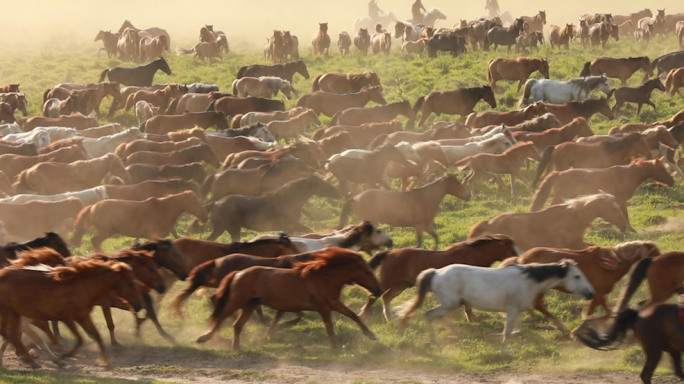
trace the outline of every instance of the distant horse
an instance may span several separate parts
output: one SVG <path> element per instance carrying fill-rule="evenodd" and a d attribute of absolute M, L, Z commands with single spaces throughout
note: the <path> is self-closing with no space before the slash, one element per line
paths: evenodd
<path fill-rule="evenodd" d="M 613 109 L 614 113 L 617 113 L 620 107 L 626 102 L 636 103 L 637 107 L 636 116 L 640 114 L 643 104 L 650 105 L 656 112 L 656 107 L 654 103 L 650 101 L 651 92 L 656 89 L 665 93 L 666 89 L 659 78 L 654 78 L 637 87 L 622 86 L 616 89 L 614 93 L 616 101 L 616 103 Z"/>
<path fill-rule="evenodd" d="M 540 10 L 537 15 L 531 17 L 529 16 L 521 16 L 521 18 L 524 22 L 529 24 L 529 31 L 532 32 L 539 31 L 543 31 L 543 26 L 546 25 L 546 11 L 542 11 Z"/>
<path fill-rule="evenodd" d="M 124 60 L 138 61 L 139 53 L 139 44 L 141 37 L 139 34 L 139 31 L 128 28 L 123 31 L 119 37 L 117 43 L 117 48 L 119 55 L 119 59 Z"/>
<path fill-rule="evenodd" d="M 364 107 L 368 102 L 372 101 L 383 106 L 388 103 L 383 96 L 381 86 L 373 86 L 371 87 L 365 87 L 358 92 L 353 93 L 341 94 L 318 91 L 311 93 L 300 98 L 297 103 L 298 107 L 308 108 L 313 110 L 317 115 L 322 114 L 331 117 L 337 113 L 349 108 Z"/>
<path fill-rule="evenodd" d="M 18 93 L 21 91 L 19 90 L 20 84 L 10 84 L 6 86 L 0 86 L 0 93 L 14 93 L 14 92 Z"/>
<path fill-rule="evenodd" d="M 119 83 L 128 86 L 135 86 L 148 87 L 152 85 L 154 76 L 157 71 L 161 70 L 168 75 L 172 74 L 170 67 L 164 58 L 158 58 L 143 66 L 139 66 L 134 68 L 127 68 L 117 67 L 110 69 L 106 69 L 101 73 L 100 82 L 103 82 L 106 77 L 111 81 Z"/>
<path fill-rule="evenodd" d="M 378 74 L 374 71 L 369 72 L 359 73 L 336 73 L 332 72 L 319 75 L 314 79 L 311 89 L 311 92 L 320 91 L 342 94 L 353 93 L 361 91 L 365 86 L 381 86 Z"/>
<path fill-rule="evenodd" d="M 70 95 L 64 100 L 60 100 L 55 98 L 47 100 L 44 104 L 42 110 L 42 116 L 46 117 L 50 117 L 54 118 L 65 115 L 67 116 L 79 111 L 80 107 L 80 102 L 77 96 Z"/>
<path fill-rule="evenodd" d="M 613 58 L 601 57 L 585 63 L 580 74 L 581 77 L 588 77 L 592 75 L 597 76 L 601 75 L 612 78 L 618 78 L 623 86 L 627 84 L 627 80 L 637 71 L 641 68 L 644 72 L 644 79 L 642 83 L 649 79 L 653 74 L 653 67 L 650 59 L 646 56 L 641 57 Z"/>
<path fill-rule="evenodd" d="M 144 62 L 147 58 L 162 57 L 164 51 L 168 45 L 168 35 L 161 35 L 153 38 L 149 37 L 142 37 L 139 43 L 140 47 L 139 58 L 138 58 L 140 62 Z"/>
<path fill-rule="evenodd" d="M 500 26 L 495 26 L 486 32 L 483 45 L 485 52 L 489 50 L 490 45 L 494 45 L 495 51 L 499 45 L 508 47 L 508 53 L 510 50 L 511 46 L 515 46 L 517 37 L 519 36 L 523 29 L 524 20 L 517 18 L 512 25 L 507 28 Z"/>
<path fill-rule="evenodd" d="M 117 44 L 120 37 L 122 33 L 113 33 L 110 31 L 106 31 L 100 30 L 96 36 L 94 41 L 96 42 L 101 40 L 105 46 L 98 51 L 98 58 L 101 51 L 105 50 L 109 59 L 116 56 L 118 52 Z"/>
<path fill-rule="evenodd" d="M 258 78 L 250 77 L 245 77 L 238 79 L 233 82 L 233 94 L 242 97 L 247 97 L 251 96 L 256 97 L 273 98 L 280 92 L 288 99 L 292 99 L 292 94 L 294 90 L 290 82 L 277 77 L 269 76 L 263 76 Z"/>
<path fill-rule="evenodd" d="M 462 116 L 472 113 L 475 106 L 480 100 L 487 102 L 492 108 L 496 108 L 497 105 L 493 91 L 490 86 L 481 86 L 483 87 L 464 88 L 460 88 L 453 91 L 437 92 L 432 92 L 426 96 L 422 96 L 418 98 L 413 108 L 416 115 L 419 111 L 423 114 L 418 125 L 422 127 L 428 117 L 433 113 L 438 115 L 443 114 L 458 114 Z"/>
<path fill-rule="evenodd" d="M 435 23 L 440 20 L 446 20 L 447 18 L 445 14 L 441 12 L 439 8 L 430 8 L 425 12 L 420 20 L 415 20 L 413 19 L 405 21 L 415 24 L 422 24 L 429 27 L 434 27 Z"/>
<path fill-rule="evenodd" d="M 415 120 L 416 116 L 408 100 L 401 101 L 370 108 L 350 108 L 335 114 L 330 121 L 330 125 L 349 125 L 353 126 L 367 123 L 380 122 L 386 122 L 396 118 L 399 114 L 406 116 L 410 121 Z"/>
<path fill-rule="evenodd" d="M 350 48 L 352 44 L 352 42 L 351 38 L 347 32 L 345 31 L 344 31 L 339 33 L 338 38 L 337 44 L 340 51 L 341 58 L 342 57 L 346 57 L 350 56 Z"/>
<path fill-rule="evenodd" d="M 434 35 L 428 39 L 426 45 L 427 45 L 428 55 L 431 58 L 436 58 L 438 52 L 450 52 L 453 57 L 456 57 L 458 54 L 467 52 L 465 37 L 461 36 L 454 32 L 442 32 Z"/>
<path fill-rule="evenodd" d="M 7 103 L 10 107 L 13 112 L 18 109 L 24 116 L 28 116 L 28 102 L 25 94 L 16 92 L 12 92 L 8 93 L 0 93 L 0 102 Z"/>
<path fill-rule="evenodd" d="M 672 96 L 679 93 L 679 88 L 684 87 L 684 68 L 680 68 L 672 70 L 668 73 L 665 82 L 665 88 L 666 88 L 665 92 L 670 94 Z"/>
<path fill-rule="evenodd" d="M 201 42 L 197 44 L 192 48 L 188 49 L 180 48 L 177 49 L 179 55 L 187 55 L 194 54 L 194 57 L 201 60 L 209 59 L 210 65 L 215 57 L 221 61 L 223 52 L 228 52 L 229 50 L 228 42 L 225 35 L 220 35 L 217 40 L 209 42 Z"/>
<path fill-rule="evenodd" d="M 319 30 L 312 40 L 313 50 L 313 54 L 316 55 L 320 54 L 323 55 L 328 56 L 328 52 L 331 42 L 330 36 L 327 34 L 328 28 L 328 22 L 324 23 L 319 23 Z"/>
<path fill-rule="evenodd" d="M 383 53 L 386 55 L 389 55 L 392 40 L 390 32 L 386 32 L 377 33 L 377 32 L 372 35 L 371 40 L 372 49 L 374 54 Z"/>
<path fill-rule="evenodd" d="M 606 95 L 609 95 L 611 90 L 607 76 L 601 75 L 599 76 L 590 76 L 563 81 L 544 79 L 539 80 L 535 79 L 530 79 L 526 81 L 524 91 L 521 97 L 519 105 L 521 106 L 526 103 L 532 98 L 533 102 L 546 101 L 557 104 L 575 101 L 581 101 L 587 98 L 592 91 L 597 88 Z"/>
<path fill-rule="evenodd" d="M 277 64 L 272 66 L 258 65 L 244 66 L 240 68 L 237 74 L 237 79 L 244 77 L 276 76 L 288 81 L 293 82 L 293 77 L 295 73 L 299 73 L 306 79 L 310 78 L 306 65 L 301 59 L 297 61 L 291 62 L 284 64 Z"/>
<path fill-rule="evenodd" d="M 573 24 L 566 24 L 563 28 L 552 24 L 549 28 L 549 43 L 552 50 L 556 46 L 560 50 L 561 46 L 565 44 L 566 50 L 569 50 L 569 45 L 571 40 L 575 37 L 574 26 Z"/>
<path fill-rule="evenodd" d="M 599 113 L 610 119 L 614 119 L 614 114 L 609 104 L 608 99 L 604 98 L 600 98 L 598 99 L 589 99 L 581 101 L 574 101 L 562 104 L 545 104 L 547 111 L 555 115 L 558 120 L 563 124 L 567 124 L 577 117 L 581 117 L 587 120 L 589 120 L 594 114 Z"/>
<path fill-rule="evenodd" d="M 168 37 L 167 42 L 166 50 L 169 51 L 171 42 L 170 36 L 167 31 L 161 28 L 155 27 L 144 29 L 139 29 L 133 26 L 129 20 L 125 20 L 119 30 L 120 33 L 124 31 L 125 29 L 129 28 L 134 30 L 139 31 L 141 37 L 144 36 L 156 37 L 158 36 L 165 35 Z"/>
<path fill-rule="evenodd" d="M 604 50 L 610 37 L 614 37 L 615 41 L 619 41 L 619 30 L 618 26 L 604 21 L 604 22 L 590 26 L 589 31 L 590 38 L 592 46 L 597 46 L 600 44 Z"/>
<path fill-rule="evenodd" d="M 367 28 L 360 28 L 354 38 L 354 46 L 365 56 L 366 56 L 371 45 L 371 37 L 369 33 Z"/>

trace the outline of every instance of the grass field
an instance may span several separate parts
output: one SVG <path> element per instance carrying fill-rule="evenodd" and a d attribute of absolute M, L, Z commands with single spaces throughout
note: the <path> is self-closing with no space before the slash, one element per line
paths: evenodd
<path fill-rule="evenodd" d="M 501 340 L 488 335 L 503 330 L 503 320 L 499 315 L 476 312 L 476 322 L 468 325 L 459 311 L 453 321 L 462 333 L 462 340 L 448 340 L 444 330 L 437 345 L 427 345 L 426 325 L 420 314 L 412 320 L 407 331 L 401 334 L 394 323 L 385 323 L 378 303 L 368 324 L 381 341 L 372 342 L 364 338 L 352 322 L 336 317 L 336 332 L 344 347 L 340 352 L 330 351 L 324 328 L 317 315 L 311 313 L 297 327 L 281 333 L 261 346 L 263 327 L 253 322 L 246 327 L 242 352 L 232 353 L 222 344 L 198 347 L 191 342 L 203 331 L 209 311 L 205 298 L 192 298 L 186 306 L 186 318 L 182 321 L 169 315 L 164 304 L 161 313 L 162 323 L 180 342 L 180 347 L 170 348 L 148 325 L 142 338 L 147 346 L 132 346 L 133 353 L 148 356 L 140 365 L 154 377 L 165 377 L 156 367 L 154 358 L 164 359 L 172 354 L 176 369 L 197 369 L 196 365 L 186 365 L 185 360 L 205 359 L 214 360 L 228 359 L 301 363 L 307 365 L 334 364 L 357 368 L 423 370 L 446 372 L 635 371 L 640 371 L 643 355 L 634 343 L 611 353 L 594 352 L 562 337 L 544 321 L 532 321 L 526 314 L 523 320 L 523 333 L 510 344 L 511 357 L 499 355 Z M 332 58 L 312 57 L 307 43 L 300 47 L 312 78 L 321 73 L 375 70 L 380 76 L 388 102 L 408 99 L 413 103 L 420 96 L 430 92 L 486 84 L 486 61 L 498 57 L 514 57 L 504 51 L 468 53 L 455 59 L 446 55 L 433 59 L 403 56 L 395 39 L 391 55 L 362 57 L 355 50 L 351 58 L 342 59 L 331 48 Z M 102 69 L 121 64 L 98 58 L 95 46 L 75 47 L 57 45 L 41 51 L 12 49 L 0 56 L 0 84 L 20 82 L 29 99 L 31 115 L 38 115 L 44 90 L 60 82 L 84 83 L 97 81 Z M 666 189 L 647 182 L 630 202 L 629 212 L 632 224 L 638 232 L 625 235 L 600 225 L 585 236 L 586 241 L 600 245 L 611 245 L 632 240 L 653 240 L 664 251 L 682 250 L 684 243 L 679 217 L 684 200 L 682 181 L 678 179 L 675 188 Z M 508 191 L 500 191 L 493 186 L 480 183 L 472 199 L 466 203 L 453 197 L 446 197 L 436 221 L 442 246 L 465 239 L 468 229 L 477 222 L 501 213 L 528 211 L 531 195 L 520 183 L 516 197 L 511 199 Z M 584 49 L 573 43 L 570 51 L 552 52 L 547 45 L 536 56 L 550 59 L 551 79 L 567 79 L 578 76 L 583 63 L 599 56 L 620 57 L 647 55 L 652 59 L 677 49 L 676 39 L 658 37 L 647 47 L 636 44 L 632 39 L 624 38 L 618 43 L 611 40 L 607 50 L 596 48 Z M 233 43 L 235 50 L 222 62 L 211 66 L 188 57 L 170 55 L 167 59 L 175 75 L 171 77 L 161 74 L 154 79 L 158 83 L 175 82 L 182 83 L 200 82 L 220 84 L 222 90 L 228 90 L 239 67 L 264 61 L 258 49 Z M 684 108 L 684 101 L 655 91 L 652 100 L 659 106 L 656 112 L 647 107 L 640 117 L 634 117 L 635 107 L 628 106 L 612 122 L 599 115 L 589 122 L 595 133 L 605 133 L 610 127 L 629 122 L 649 122 L 665 119 Z M 38 372 L 32 374 L 0 370 L 0 382 L 33 383 L 91 382 L 124 383 L 129 381 L 104 381 L 85 376 L 56 375 Z M 583 303 L 579 298 L 554 292 L 548 295 L 549 308 L 569 326 L 578 326 Z M 317 221 L 303 219 L 303 223 L 317 230 L 324 230 L 337 225 L 342 202 L 314 198 L 311 202 Z M 387 228 L 397 247 L 416 246 L 415 235 L 411 228 Z M 368 294 L 359 288 L 350 288 L 345 293 L 345 302 L 357 312 Z M 124 376 L 131 363 L 124 352 L 115 353 L 113 373 Z M 106 240 L 104 247 L 109 251 L 130 245 L 132 239 L 119 237 Z M 516 84 L 499 82 L 506 89 L 496 99 L 517 101 Z M 130 335 L 132 322 L 129 314 L 120 314 L 118 324 L 119 335 Z M 311 82 L 296 74 L 294 86 L 302 94 L 307 93 Z M 129 126 L 135 124 L 134 115 L 118 113 L 113 120 Z M 90 243 L 88 236 L 75 253 L 88 254 Z M 638 84 L 644 74 L 638 71 L 629 84 Z M 410 290 L 395 300 L 398 305 L 414 292 Z M 178 225 L 182 234 L 187 224 L 186 217 Z M 500 104 L 498 110 L 514 109 L 513 105 Z M 221 333 L 226 338 L 232 337 L 232 328 Z M 120 337 L 128 344 L 134 342 L 133 337 Z M 229 242 L 229 237 L 225 234 L 218 241 Z M 432 247 L 432 239 L 428 238 L 424 247 Z M 249 239 L 253 233 L 243 233 L 243 239 Z M 100 326 L 101 334 L 106 335 L 106 327 Z M 293 100 L 285 102 L 288 107 L 295 105 Z M 263 381 L 266 377 L 256 377 L 253 381 Z M 441 120 L 455 118 L 442 115 Z M 484 102 L 476 108 L 485 109 Z M 101 323 L 101 315 L 94 316 Z"/>

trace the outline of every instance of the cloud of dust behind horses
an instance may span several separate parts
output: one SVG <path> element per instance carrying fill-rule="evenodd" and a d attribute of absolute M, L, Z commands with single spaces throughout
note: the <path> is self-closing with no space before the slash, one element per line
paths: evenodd
<path fill-rule="evenodd" d="M 329 22 L 333 46 L 339 32 L 346 31 L 353 35 L 352 27 L 355 19 L 367 15 L 368 0 L 255 0 L 248 1 L 188 0 L 69 0 L 56 2 L 51 0 L 11 1 L 11 14 L 3 16 L 3 32 L 0 36 L 0 47 L 18 48 L 22 47 L 66 49 L 88 43 L 99 46 L 92 42 L 98 30 L 117 30 L 125 19 L 130 19 L 137 28 L 155 26 L 167 29 L 174 45 L 190 45 L 197 41 L 199 28 L 206 23 L 226 32 L 234 48 L 247 48 L 242 42 L 248 42 L 254 47 L 261 47 L 274 28 L 289 30 L 300 38 L 300 49 L 305 53 L 310 47 L 310 41 L 317 28 L 317 22 Z M 580 14 L 592 12 L 611 12 L 615 14 L 625 14 L 649 7 L 654 13 L 656 7 L 664 7 L 672 12 L 681 11 L 677 0 L 662 0 L 658 2 L 609 0 L 598 2 L 586 0 L 567 2 L 556 2 L 525 0 L 499 0 L 501 11 L 510 10 L 513 15 L 534 15 L 540 10 L 547 10 L 548 24 L 576 23 Z M 485 0 L 454 1 L 450 0 L 422 0 L 426 8 L 437 7 L 448 16 L 448 20 L 438 22 L 437 27 L 451 27 L 461 19 L 471 19 L 485 15 Z M 392 12 L 401 20 L 410 18 L 412 0 L 379 0 L 379 5 L 384 12 Z"/>

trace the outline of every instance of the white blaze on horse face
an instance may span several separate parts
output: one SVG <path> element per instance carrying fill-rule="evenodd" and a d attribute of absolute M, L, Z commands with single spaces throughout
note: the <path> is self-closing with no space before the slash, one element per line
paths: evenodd
<path fill-rule="evenodd" d="M 568 267 L 568 271 L 565 278 L 563 280 L 561 285 L 567 290 L 573 293 L 582 295 L 585 299 L 592 299 L 595 295 L 595 291 L 593 287 L 586 277 L 582 272 L 577 266 L 576 264 L 570 264 Z"/>

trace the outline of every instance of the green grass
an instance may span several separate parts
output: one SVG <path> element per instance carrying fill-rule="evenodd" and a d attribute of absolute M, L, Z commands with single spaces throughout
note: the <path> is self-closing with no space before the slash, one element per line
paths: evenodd
<path fill-rule="evenodd" d="M 143 380 L 134 380 L 116 379 L 90 376 L 67 374 L 58 374 L 43 372 L 35 372 L 9 371 L 5 369 L 0 369 L 0 384 L 90 384 L 127 384 L 131 383 L 150 384 L 156 384 L 161 383 L 174 384 L 169 381 Z"/>
<path fill-rule="evenodd" d="M 245 359 L 259 361 L 294 361 L 304 364 L 341 364 L 351 367 L 393 368 L 451 372 L 494 372 L 504 369 L 518 371 L 639 370 L 644 358 L 635 344 L 611 353 L 592 351 L 562 337 L 545 320 L 532 321 L 527 314 L 523 318 L 523 333 L 513 339 L 509 347 L 511 357 L 500 356 L 501 339 L 488 337 L 490 333 L 501 332 L 504 322 L 499 314 L 476 312 L 476 322 L 468 325 L 459 310 L 450 319 L 462 334 L 459 340 L 448 339 L 446 331 L 440 329 L 436 345 L 427 345 L 426 323 L 420 314 L 411 320 L 407 330 L 402 334 L 394 323 L 386 323 L 377 303 L 367 324 L 381 339 L 377 342 L 366 340 L 352 322 L 336 316 L 335 329 L 343 347 L 339 352 L 330 350 L 323 325 L 317 314 L 306 314 L 305 320 L 293 329 L 279 333 L 262 346 L 264 328 L 253 321 L 244 330 L 243 352 L 230 352 L 225 345 L 196 346 L 192 341 L 203 331 L 209 312 L 206 298 L 193 297 L 186 306 L 184 322 L 169 315 L 165 304 L 161 311 L 162 325 L 179 339 L 180 347 L 169 347 L 148 325 L 143 339 L 147 347 L 127 346 L 151 360 L 140 368 L 154 377 L 173 376 L 196 368 L 182 363 L 184 357 L 226 361 Z M 445 55 L 432 60 L 406 57 L 394 45 L 392 55 L 363 57 L 355 53 L 348 59 L 312 57 L 305 43 L 301 48 L 312 78 L 321 73 L 335 71 L 345 72 L 375 70 L 379 73 L 388 101 L 411 100 L 430 92 L 486 84 L 486 61 L 498 57 L 514 57 L 501 49 L 497 52 L 472 52 L 454 59 Z M 101 70 L 121 63 L 96 58 L 95 49 L 89 48 L 35 52 L 30 49 L 9 51 L 0 58 L 0 85 L 18 81 L 29 98 L 31 115 L 38 113 L 44 89 L 61 82 L 85 83 L 97 81 Z M 658 226 L 668 218 L 679 217 L 684 195 L 680 179 L 677 185 L 669 190 L 646 182 L 631 200 L 629 210 L 631 221 L 638 234 L 621 234 L 614 228 L 600 228 L 587 232 L 586 241 L 600 245 L 612 245 L 629 240 L 654 240 L 664 252 L 683 249 L 684 234 L 676 228 L 665 231 Z M 505 212 L 527 212 L 531 196 L 520 183 L 517 197 L 481 182 L 472 199 L 466 203 L 453 197 L 446 198 L 436 219 L 437 229 L 442 246 L 465 239 L 469 228 L 477 222 Z M 583 63 L 599 56 L 623 57 L 647 54 L 651 59 L 677 49 L 675 39 L 657 37 L 646 49 L 626 38 L 617 43 L 610 41 L 608 51 L 597 48 L 584 49 L 573 43 L 570 51 L 552 52 L 547 45 L 536 56 L 549 58 L 552 79 L 566 79 L 578 76 Z M 219 84 L 223 90 L 228 90 L 239 67 L 263 61 L 259 51 L 237 51 L 222 62 L 211 66 L 188 57 L 169 56 L 168 60 L 175 76 L 157 75 L 154 82 L 203 82 Z M 657 113 L 647 107 L 640 117 L 634 117 L 635 107 L 627 106 L 613 122 L 597 115 L 589 122 L 596 133 L 605 133 L 610 127 L 629 122 L 664 120 L 684 108 L 683 99 L 654 92 L 652 99 L 658 106 Z M 584 302 L 575 296 L 552 292 L 547 296 L 549 308 L 570 327 L 578 326 Z M 303 223 L 317 230 L 325 230 L 336 225 L 342 202 L 313 198 L 309 210 L 319 219 L 315 222 L 303 218 Z M 91 382 L 90 378 L 0 371 L 0 382 Z M 415 246 L 415 233 L 411 228 L 385 228 L 393 237 L 397 247 Z M 355 286 L 344 291 L 344 301 L 356 312 L 363 304 L 368 293 Z M 104 242 L 105 250 L 110 251 L 130 245 L 131 238 L 115 237 Z M 517 100 L 516 83 L 499 82 L 505 91 L 496 98 Z M 177 366 L 170 368 L 151 364 L 171 353 L 181 357 Z M 228 378 L 263 380 L 262 373 L 225 371 Z M 118 335 L 130 334 L 131 315 L 120 314 Z M 308 91 L 311 82 L 296 74 L 294 85 L 301 95 Z M 133 115 L 118 113 L 113 120 L 129 125 L 136 123 Z M 88 235 L 76 253 L 87 254 L 91 249 Z M 413 291 L 409 290 L 395 300 L 396 305 L 409 298 Z M 629 82 L 637 85 L 644 75 L 639 71 Z M 188 218 L 184 216 L 179 225 L 179 232 L 184 233 Z M 227 326 L 221 335 L 230 340 L 233 331 Z M 124 365 L 113 372 L 128 373 L 132 368 Z M 424 247 L 433 247 L 432 238 L 427 238 Z M 435 303 L 431 297 L 423 308 L 432 307 Z M 514 109 L 501 102 L 499 110 Z M 249 239 L 255 233 L 247 231 L 242 238 Z M 357 383 L 371 383 L 367 379 L 359 378 Z M 285 103 L 290 108 L 296 103 L 292 100 Z M 225 234 L 218 241 L 229 242 Z M 453 119 L 453 116 L 442 116 L 438 119 Z M 428 123 L 438 120 L 433 114 Z M 476 109 L 487 108 L 482 102 Z M 99 327 L 104 336 L 107 329 Z M 130 338 L 120 337 L 129 344 Z"/>

